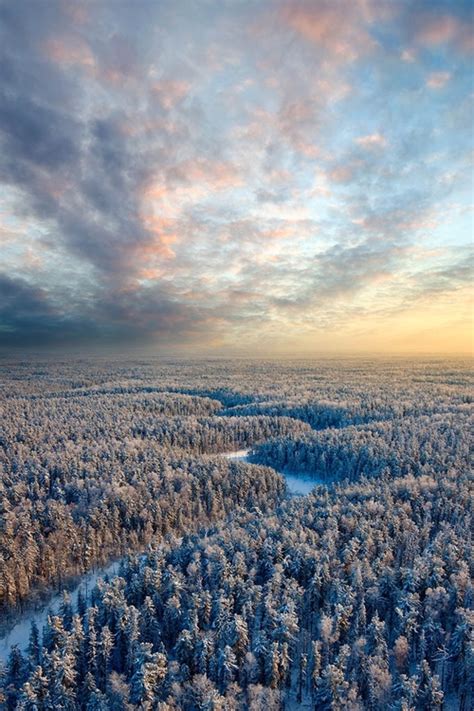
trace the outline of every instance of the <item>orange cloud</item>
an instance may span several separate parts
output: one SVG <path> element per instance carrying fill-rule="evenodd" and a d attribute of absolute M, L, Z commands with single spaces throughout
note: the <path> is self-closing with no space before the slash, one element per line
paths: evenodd
<path fill-rule="evenodd" d="M 141 259 L 153 259 L 158 257 L 170 260 L 174 259 L 176 255 L 169 245 L 170 244 L 177 241 L 177 235 L 158 235 L 151 240 L 151 241 L 134 246 L 131 250 L 136 258 Z"/>
<path fill-rule="evenodd" d="M 152 216 L 143 218 L 143 224 L 146 230 L 150 233 L 151 237 L 150 241 L 144 244 L 143 243 L 134 248 L 134 252 L 142 257 L 151 257 L 160 256 L 168 259 L 172 259 L 176 256 L 170 245 L 178 242 L 178 236 L 172 230 L 174 226 L 174 221 L 169 219 Z"/>
<path fill-rule="evenodd" d="M 179 241 L 176 231 L 176 221 L 170 218 L 158 216 L 149 211 L 147 200 L 154 189 L 143 191 L 144 198 L 140 219 L 146 234 L 146 238 L 134 243 L 127 244 L 126 253 L 131 272 L 134 276 L 133 283 L 135 285 L 135 278 L 151 280 L 155 279 L 162 275 L 163 271 L 156 262 L 169 261 L 176 259 L 176 254 L 171 246 Z"/>
<path fill-rule="evenodd" d="M 163 270 L 155 267 L 149 268 L 151 267 L 146 267 L 138 272 L 138 278 L 146 280 L 154 280 L 158 278 L 163 275 Z"/>
<path fill-rule="evenodd" d="M 294 229 L 291 227 L 279 227 L 273 229 L 267 230 L 262 232 L 262 236 L 268 239 L 286 239 L 294 234 Z"/>
<path fill-rule="evenodd" d="M 390 281 L 394 279 L 394 275 L 387 271 L 381 271 L 372 275 L 368 279 L 368 283 L 373 285 L 382 284 Z"/>
<path fill-rule="evenodd" d="M 168 188 L 164 185 L 158 182 L 154 182 L 146 185 L 141 191 L 141 198 L 145 200 L 160 200 L 166 197 L 168 193 Z"/>

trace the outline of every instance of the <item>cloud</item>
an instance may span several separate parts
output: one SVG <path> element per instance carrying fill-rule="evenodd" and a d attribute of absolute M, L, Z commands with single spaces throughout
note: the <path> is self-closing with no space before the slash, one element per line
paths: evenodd
<path fill-rule="evenodd" d="M 440 89 L 444 87 L 448 83 L 451 78 L 450 72 L 443 71 L 445 72 L 434 72 L 429 75 L 427 79 L 426 84 L 430 89 Z"/>
<path fill-rule="evenodd" d="M 204 185 L 213 190 L 223 190 L 241 185 L 243 180 L 236 166 L 228 162 L 217 160 L 212 160 L 205 158 L 197 158 L 178 163 L 167 172 L 167 179 L 172 182 L 179 183 Z"/>
<path fill-rule="evenodd" d="M 471 7 L 471 15 L 461 18 L 451 14 L 447 14 L 439 15 L 435 12 L 430 12 L 428 9 L 421 13 L 418 19 L 415 37 L 417 42 L 422 45 L 429 47 L 446 44 L 450 44 L 460 51 L 468 54 L 474 52 L 474 37 L 472 31 L 472 4 Z"/>
<path fill-rule="evenodd" d="M 416 55 L 413 49 L 406 49 L 402 51 L 401 56 L 402 61 L 410 63 L 414 62 L 416 58 Z"/>
<path fill-rule="evenodd" d="M 106 343 L 140 342 L 183 343 L 205 337 L 212 319 L 212 315 L 189 304 L 182 303 L 157 285 L 142 289 L 132 284 L 98 294 L 93 303 L 86 309 L 79 294 L 66 288 L 59 294 L 54 295 L 23 280 L 0 273 L 0 341 L 3 346 L 28 346 Z"/>
<path fill-rule="evenodd" d="M 474 273 L 474 250 L 472 247 L 461 250 L 461 254 L 458 255 L 454 262 L 442 265 L 429 269 L 425 269 L 420 273 L 416 274 L 411 290 L 411 298 L 424 299 L 431 299 L 440 294 L 453 292 L 466 287 L 471 287 Z"/>
<path fill-rule="evenodd" d="M 387 143 L 386 138 L 382 134 L 378 133 L 375 133 L 364 136 L 360 136 L 355 139 L 357 144 L 362 147 L 368 149 L 377 149 L 386 147 Z"/>
<path fill-rule="evenodd" d="M 85 41 L 78 37 L 72 36 L 69 40 L 64 37 L 53 38 L 48 40 L 45 45 L 44 50 L 46 55 L 52 62 L 65 67 L 76 66 L 94 74 L 97 68 L 96 60 L 92 51 Z"/>
<path fill-rule="evenodd" d="M 335 183 L 346 184 L 351 182 L 354 176 L 354 174 L 357 168 L 357 164 L 353 161 L 346 164 L 341 164 L 336 166 L 329 171 L 328 176 L 331 181 Z"/>
<path fill-rule="evenodd" d="M 317 299 L 326 298 L 330 296 L 336 298 L 349 294 L 353 294 L 373 283 L 391 276 L 398 260 L 404 255 L 404 248 L 395 243 L 385 243 L 372 239 L 368 239 L 353 246 L 346 246 L 342 244 L 337 244 L 315 258 L 315 262 L 318 284 L 315 293 Z"/>
<path fill-rule="evenodd" d="M 315 46 L 330 53 L 332 59 L 346 62 L 355 60 L 359 56 L 370 51 L 376 44 L 368 29 L 373 17 L 373 13 L 376 8 L 369 3 L 358 2 L 346 3 L 335 3 L 328 0 L 320 0 L 316 3 L 312 2 L 297 2 L 285 3 L 282 8 L 281 13 L 283 20 L 289 27 Z"/>
<path fill-rule="evenodd" d="M 156 97 L 161 105 L 167 110 L 171 110 L 188 95 L 191 86 L 187 81 L 173 80 L 165 80 L 167 79 L 153 82 L 151 89 L 152 94 Z"/>
<path fill-rule="evenodd" d="M 80 340 L 86 335 L 86 324 L 80 320 L 76 321 L 64 312 L 53 305 L 45 289 L 29 284 L 25 279 L 12 277 L 8 275 L 0 273 L 0 340 L 3 345 L 35 345 L 45 342 L 68 340 L 73 336 Z"/>
<path fill-rule="evenodd" d="M 3 3 L 0 7 L 0 238 L 5 256 L 1 278 L 0 343 L 155 341 L 190 345 L 223 338 L 251 341 L 266 332 L 282 339 L 290 327 L 308 329 L 316 323 L 331 327 L 399 306 L 403 283 L 408 300 L 414 299 L 417 285 L 452 284 L 459 255 L 452 249 L 441 267 L 435 250 L 455 237 L 461 243 L 468 238 L 467 197 L 470 187 L 465 149 L 471 138 L 465 4 L 388 3 L 379 0 L 237 3 L 122 3 L 51 0 L 45 3 Z M 410 260 L 420 268 L 408 276 Z M 437 90 L 449 83 L 449 96 Z M 432 91 L 419 91 L 424 82 Z"/>

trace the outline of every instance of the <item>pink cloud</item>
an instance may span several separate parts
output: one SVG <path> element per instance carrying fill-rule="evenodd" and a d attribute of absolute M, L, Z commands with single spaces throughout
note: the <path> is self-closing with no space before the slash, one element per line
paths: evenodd
<path fill-rule="evenodd" d="M 448 72 L 432 72 L 428 77 L 426 84 L 429 88 L 434 89 L 440 89 L 444 87 L 451 78 L 451 74 Z"/>
<path fill-rule="evenodd" d="M 305 81 L 305 97 L 298 96 L 297 83 L 289 77 L 280 74 L 277 80 L 274 76 L 273 87 L 279 90 L 280 108 L 273 113 L 258 106 L 250 111 L 251 121 L 245 125 L 237 127 L 234 134 L 237 139 L 263 144 L 276 136 L 287 144 L 296 152 L 309 159 L 313 160 L 322 157 L 323 150 L 315 141 L 315 129 L 325 118 L 328 106 L 345 98 L 352 89 L 347 82 L 331 72 L 331 76 L 310 78 Z M 278 71 L 266 62 L 264 72 Z"/>
<path fill-rule="evenodd" d="M 140 218 L 144 229 L 150 237 L 136 245 L 132 245 L 130 250 L 133 256 L 133 263 L 139 278 L 152 279 L 157 267 L 156 260 L 172 260 L 177 256 L 172 246 L 181 241 L 183 228 L 182 221 L 183 213 L 188 205 L 198 202 L 213 191 L 226 189 L 241 184 L 242 180 L 238 170 L 232 164 L 221 161 L 213 161 L 206 159 L 193 159 L 180 163 L 167 173 L 166 178 L 158 176 L 152 181 L 140 186 L 137 196 L 140 206 Z"/>
<path fill-rule="evenodd" d="M 62 36 L 49 38 L 43 45 L 43 52 L 50 61 L 66 69 L 73 67 L 80 68 L 101 83 L 105 85 L 122 86 L 135 82 L 140 78 L 141 69 L 137 63 L 134 48 L 125 38 L 118 35 L 112 35 L 101 47 L 100 62 L 90 46 L 81 36 L 71 33 Z"/>
<path fill-rule="evenodd" d="M 168 110 L 172 109 L 176 105 L 187 96 L 190 88 L 190 84 L 184 81 L 172 80 L 161 80 L 154 83 L 151 88 L 152 94 L 156 96 L 163 107 Z"/>
<path fill-rule="evenodd" d="M 204 158 L 186 160 L 174 167 L 169 176 L 185 183 L 198 183 L 205 184 L 208 189 L 219 190 L 224 190 L 233 187 L 237 187 L 243 184 L 242 177 L 238 168 L 229 162 L 221 161 L 215 161 Z"/>
<path fill-rule="evenodd" d="M 448 15 L 443 17 L 432 17 L 426 20 L 417 35 L 418 41 L 423 44 L 429 45 L 445 43 L 452 40 L 459 31 L 459 24 L 456 18 Z"/>
<path fill-rule="evenodd" d="M 117 84 L 142 79 L 142 68 L 137 60 L 136 50 L 132 43 L 124 36 L 119 34 L 112 34 L 108 40 L 104 47 L 104 59 L 101 69 L 101 79 L 107 83 Z"/>
<path fill-rule="evenodd" d="M 157 258 L 171 260 L 177 256 L 170 245 L 178 240 L 176 235 L 158 233 L 148 242 L 140 244 L 136 246 L 132 246 L 130 250 L 133 254 L 135 268 L 139 268 L 141 262 L 146 260 L 147 264 Z"/>
<path fill-rule="evenodd" d="M 264 238 L 273 240 L 284 239 L 293 236 L 294 232 L 294 227 L 278 227 L 273 229 L 263 231 L 262 235 Z"/>
<path fill-rule="evenodd" d="M 288 184 L 292 181 L 294 177 L 291 172 L 286 169 L 281 168 L 279 169 L 275 169 L 269 172 L 266 176 L 266 181 L 272 184 Z"/>
<path fill-rule="evenodd" d="M 150 280 L 154 280 L 160 278 L 163 274 L 163 270 L 159 268 L 155 267 L 145 267 L 139 271 L 137 275 L 139 279 Z"/>
<path fill-rule="evenodd" d="M 34 269 L 39 269 L 43 264 L 43 260 L 39 253 L 30 246 L 28 246 L 24 254 L 24 259 L 25 263 L 29 268 Z"/>
<path fill-rule="evenodd" d="M 311 85 L 311 91 L 316 100 L 325 105 L 340 101 L 349 95 L 351 91 L 351 85 L 347 83 L 347 81 L 337 76 L 332 76 L 325 79 L 323 78 L 318 78 L 318 80 Z"/>
<path fill-rule="evenodd" d="M 416 55 L 413 49 L 406 49 L 402 51 L 401 56 L 402 61 L 409 63 L 413 63 L 416 59 Z"/>
<path fill-rule="evenodd" d="M 77 24 L 85 24 L 88 19 L 88 13 L 85 6 L 83 4 L 79 4 L 74 0 L 61 0 L 61 6 L 62 10 L 67 17 L 73 20 Z"/>
<path fill-rule="evenodd" d="M 329 0 L 323 0 L 317 3 L 305 2 L 289 2 L 284 5 L 281 13 L 283 21 L 306 40 L 321 47 L 330 53 L 333 58 L 339 58 L 343 61 L 352 61 L 362 54 L 367 53 L 376 44 L 367 30 L 367 26 L 373 19 L 374 6 L 367 2 L 336 3 Z"/>
<path fill-rule="evenodd" d="M 386 138 L 382 134 L 378 133 L 375 133 L 359 137 L 355 139 L 356 143 L 362 147 L 366 149 L 375 149 L 384 148 L 387 144 Z"/>
<path fill-rule="evenodd" d="M 470 53 L 474 52 L 474 35 L 468 21 L 464 23 L 457 18 L 450 15 L 440 16 L 425 14 L 420 19 L 419 28 L 416 34 L 417 41 L 424 46 L 428 46 L 451 43 L 463 52 Z"/>
<path fill-rule="evenodd" d="M 353 165 L 341 165 L 336 167 L 329 172 L 329 177 L 332 182 L 339 183 L 346 183 L 350 182 L 353 176 L 354 170 Z"/>
<path fill-rule="evenodd" d="M 81 38 L 70 36 L 71 37 L 54 38 L 47 41 L 44 48 L 47 57 L 53 62 L 59 65 L 70 66 L 77 66 L 90 71 L 95 71 L 97 66 L 96 61 L 91 49 Z"/>
<path fill-rule="evenodd" d="M 175 221 L 157 216 L 153 215 L 149 216 L 143 216 L 142 221 L 143 225 L 150 235 L 150 240 L 145 243 L 141 243 L 137 246 L 132 246 L 133 251 L 139 256 L 143 258 L 147 258 L 159 256 L 171 259 L 175 257 L 175 253 L 170 246 L 178 241 L 178 237 L 175 233 Z"/>
<path fill-rule="evenodd" d="M 150 279 L 157 278 L 159 270 L 158 262 L 175 260 L 176 254 L 171 246 L 180 241 L 176 231 L 177 223 L 175 219 L 154 214 L 152 206 L 166 195 L 165 187 L 160 191 L 157 186 L 144 189 L 139 197 L 142 202 L 142 209 L 140 215 L 141 223 L 146 234 L 146 238 L 129 244 L 126 250 L 129 260 L 129 265 L 132 273 L 140 279 Z"/>

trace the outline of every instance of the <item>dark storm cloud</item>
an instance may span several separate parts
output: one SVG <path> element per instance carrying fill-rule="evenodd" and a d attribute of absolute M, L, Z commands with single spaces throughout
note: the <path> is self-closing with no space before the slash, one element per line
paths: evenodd
<path fill-rule="evenodd" d="M 72 345 L 80 343 L 91 344 L 95 342 L 112 343 L 153 341 L 165 344 L 174 343 L 185 343 L 199 335 L 203 323 L 210 318 L 196 309 L 185 308 L 157 286 L 147 293 L 132 294 L 122 291 L 108 290 L 87 309 L 70 300 L 67 293 L 62 294 L 59 300 L 45 290 L 33 286 L 25 280 L 0 273 L 0 337 L 2 344 L 14 346 L 46 346 L 52 344 Z"/>
<path fill-rule="evenodd" d="M 85 324 L 72 321 L 56 310 L 51 304 L 46 293 L 42 290 L 29 284 L 24 280 L 0 274 L 0 339 L 5 343 L 11 345 L 40 345 L 46 342 L 76 338 L 82 338 L 86 335 Z"/>

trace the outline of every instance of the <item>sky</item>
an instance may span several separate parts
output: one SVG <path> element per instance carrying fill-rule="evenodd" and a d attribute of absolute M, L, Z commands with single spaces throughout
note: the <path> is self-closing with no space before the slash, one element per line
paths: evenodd
<path fill-rule="evenodd" d="M 147 347 L 157 352 L 192 354 L 308 354 L 322 352 L 468 352 L 472 349 L 473 145 L 473 22 L 471 2 L 412 0 L 96 0 L 0 0 L 0 346 L 7 348 Z"/>

